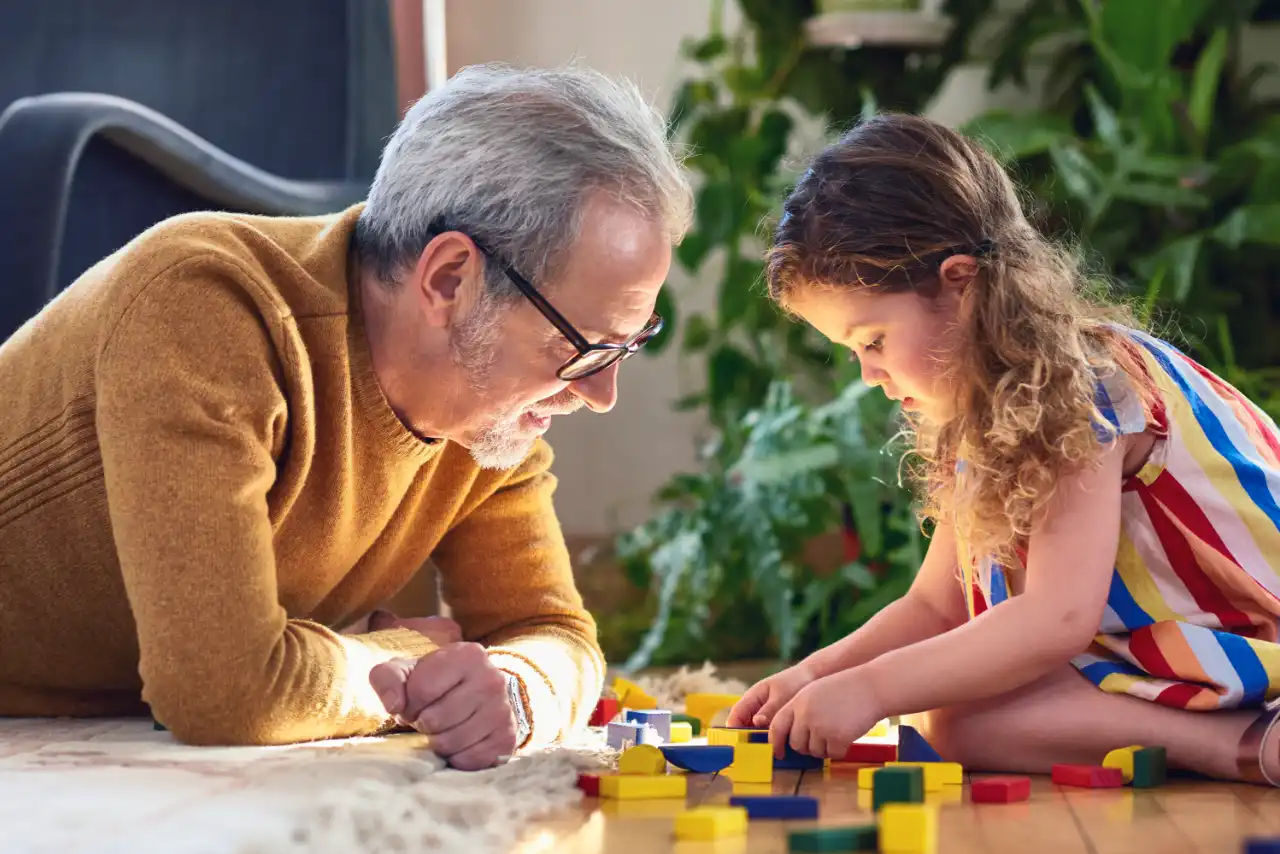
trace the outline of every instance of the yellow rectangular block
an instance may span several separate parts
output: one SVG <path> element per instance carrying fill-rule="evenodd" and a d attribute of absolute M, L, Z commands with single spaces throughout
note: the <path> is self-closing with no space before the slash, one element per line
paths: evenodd
<path fill-rule="evenodd" d="M 879 851 L 884 852 L 908 852 L 912 854 L 935 854 L 937 847 L 937 808 L 921 804 L 890 803 L 882 805 L 879 815 Z"/>
<path fill-rule="evenodd" d="M 630 799 L 684 798 L 687 794 L 687 777 L 680 775 L 620 775 L 613 776 L 601 776 L 599 789 L 601 798 Z"/>
<path fill-rule="evenodd" d="M 712 745 L 734 745 L 742 743 L 748 743 L 748 736 L 754 732 L 767 732 L 767 730 L 743 729 L 732 729 L 717 727 L 711 727 L 707 732 L 707 744 Z"/>
<path fill-rule="evenodd" d="M 710 728 L 714 718 L 717 713 L 734 705 L 741 699 L 741 695 L 725 694 L 692 693 L 685 696 L 685 713 L 691 716 L 699 718 L 704 730 Z"/>
<path fill-rule="evenodd" d="M 944 785 L 963 785 L 963 769 L 960 764 L 952 762 L 906 762 L 893 761 L 884 763 L 886 767 L 895 766 L 917 766 L 923 768 L 924 774 L 926 791 L 937 791 Z"/>
<path fill-rule="evenodd" d="M 682 743 L 692 741 L 692 725 L 686 721 L 675 721 L 670 724 L 670 743 Z"/>
<path fill-rule="evenodd" d="M 868 767 L 863 767 L 858 769 L 858 785 L 859 789 L 873 789 L 873 776 L 876 771 L 879 770 L 879 766 L 872 766 Z"/>
<path fill-rule="evenodd" d="M 677 839 L 694 840 L 711 840 L 724 837 L 742 835 L 746 833 L 748 821 L 747 809 L 741 807 L 705 806 L 683 812 L 676 817 L 675 830 Z"/>
<path fill-rule="evenodd" d="M 1136 745 L 1111 751 L 1107 753 L 1103 761 L 1103 767 L 1116 768 L 1121 770 L 1124 783 L 1132 783 L 1134 772 L 1134 753 L 1142 748 Z"/>
<path fill-rule="evenodd" d="M 773 752 L 771 744 L 739 743 L 734 745 L 734 761 L 723 773 L 736 783 L 767 783 L 772 781 L 773 761 Z"/>
<path fill-rule="evenodd" d="M 621 706 L 636 710 L 643 710 L 654 709 L 658 706 L 656 700 L 646 693 L 635 682 L 619 677 L 613 681 L 612 690 L 619 700 Z"/>

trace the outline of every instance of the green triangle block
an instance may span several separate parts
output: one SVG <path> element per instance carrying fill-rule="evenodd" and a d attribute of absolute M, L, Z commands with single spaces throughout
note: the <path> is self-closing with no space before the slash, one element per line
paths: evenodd
<path fill-rule="evenodd" d="M 1152 788 L 1165 784 L 1167 775 L 1167 755 L 1165 747 L 1147 747 L 1133 752 L 1134 772 L 1132 783 L 1133 788 Z"/>
<path fill-rule="evenodd" d="M 860 826 L 804 829 L 791 832 L 788 837 L 789 852 L 825 852 L 876 851 L 878 835 L 876 826 L 873 824 Z"/>
<path fill-rule="evenodd" d="M 896 766 L 878 769 L 873 775 L 873 811 L 878 812 L 885 803 L 924 803 L 924 769 L 918 766 Z"/>

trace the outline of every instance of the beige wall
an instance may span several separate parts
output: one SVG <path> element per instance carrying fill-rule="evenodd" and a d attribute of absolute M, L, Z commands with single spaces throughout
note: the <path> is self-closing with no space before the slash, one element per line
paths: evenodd
<path fill-rule="evenodd" d="M 541 66 L 558 65 L 575 59 L 606 72 L 625 75 L 636 81 L 665 110 L 682 77 L 677 52 L 682 39 L 706 33 L 710 0 L 449 0 L 447 8 L 450 73 L 465 65 L 489 61 Z M 620 402 L 610 415 L 578 414 L 557 424 L 548 436 L 557 452 L 556 470 L 561 482 L 556 503 L 567 534 L 581 536 L 607 534 L 645 519 L 652 494 L 673 472 L 694 467 L 698 418 L 671 412 L 671 402 L 696 385 L 700 374 L 693 365 L 682 368 L 671 351 L 657 358 L 634 358 L 622 369 Z M 994 102 L 984 91 L 984 69 L 975 66 L 955 73 L 929 111 L 941 121 L 961 122 Z M 715 272 L 706 270 L 706 284 L 699 286 L 676 268 L 669 279 L 682 306 L 708 306 Z M 1011 106 L 1026 97 L 1018 93 L 1003 93 L 998 101 Z"/>

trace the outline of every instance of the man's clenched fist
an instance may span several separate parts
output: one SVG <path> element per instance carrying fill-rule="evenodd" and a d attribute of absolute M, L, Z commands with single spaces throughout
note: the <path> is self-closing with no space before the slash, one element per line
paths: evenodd
<path fill-rule="evenodd" d="M 518 745 L 516 720 L 509 696 L 506 676 L 491 663 L 483 646 L 473 643 L 453 642 L 417 660 L 399 659 L 377 665 L 370 673 L 370 682 L 389 713 L 428 736 L 432 749 L 453 767 L 463 770 L 477 770 L 491 767 L 513 755 Z"/>

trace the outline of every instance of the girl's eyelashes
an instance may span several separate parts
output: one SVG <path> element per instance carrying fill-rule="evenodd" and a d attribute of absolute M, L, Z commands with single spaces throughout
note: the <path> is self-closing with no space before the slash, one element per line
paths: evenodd
<path fill-rule="evenodd" d="M 878 351 L 882 348 L 884 336 L 882 335 L 876 337 L 871 343 L 866 345 L 862 348 L 864 352 Z"/>

